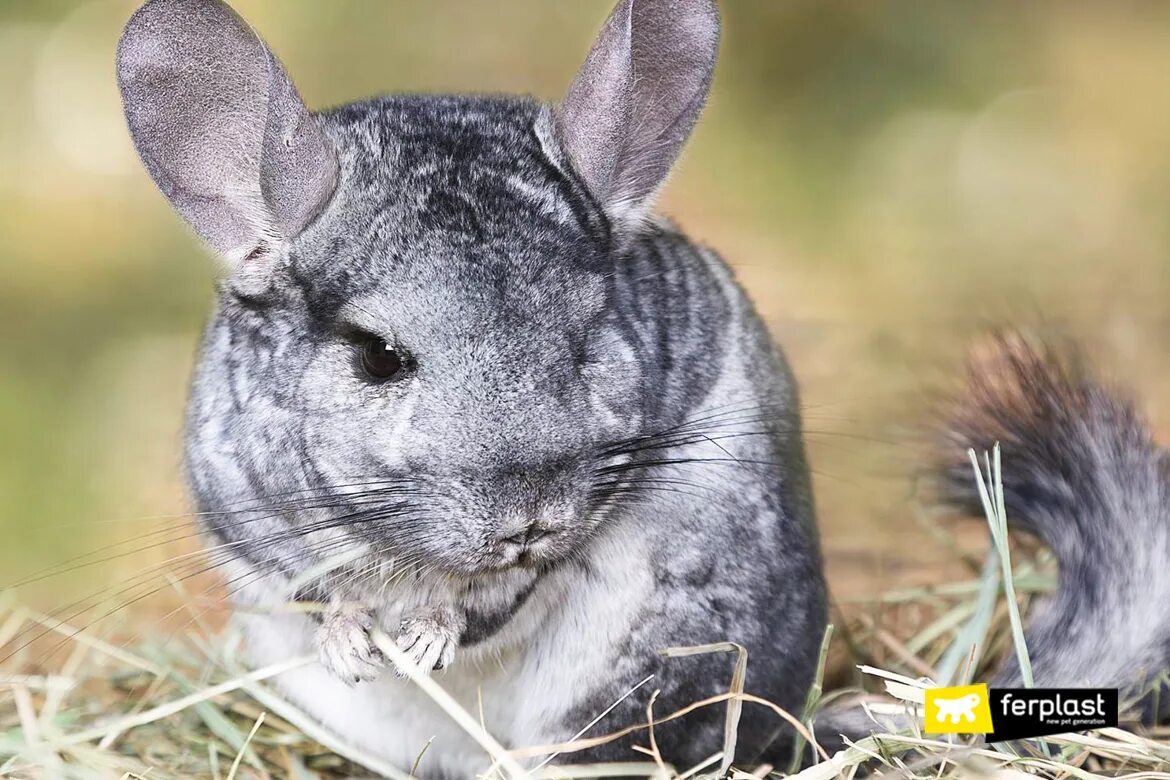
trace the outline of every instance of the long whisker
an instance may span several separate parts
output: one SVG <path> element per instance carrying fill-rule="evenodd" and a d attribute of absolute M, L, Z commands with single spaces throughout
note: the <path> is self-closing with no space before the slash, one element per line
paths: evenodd
<path fill-rule="evenodd" d="M 348 528 L 354 524 L 383 520 L 401 514 L 409 505 L 396 504 L 369 510 L 361 510 L 256 538 L 234 540 L 217 545 L 210 549 L 176 556 L 186 569 L 181 580 L 186 580 L 214 570 L 239 557 L 234 548 L 259 547 L 303 537 L 313 533 L 338 528 Z M 137 591 L 151 583 L 162 573 L 173 573 L 173 561 L 149 567 L 130 578 L 130 582 L 108 587 L 54 611 L 49 618 L 62 622 L 72 622 L 104 601 L 112 599 L 118 601 L 119 605 L 88 624 L 92 625 L 162 590 L 165 586 L 152 588 L 143 594 Z M 303 553 L 304 558 L 320 558 L 353 540 L 342 537 L 307 549 Z M 0 660 L 5 660 L 50 632 L 52 628 L 43 628 L 27 639 Z M 355 535 L 358 542 L 377 532 L 368 529 Z M 267 574 L 276 574 L 280 570 L 273 568 Z M 22 632 L 14 640 L 26 633 Z"/>
<path fill-rule="evenodd" d="M 205 532 L 188 522 L 182 522 L 147 533 L 134 539 L 110 543 L 39 571 L 6 585 L 5 588 L 17 588 L 45 579 L 146 552 L 160 546 L 201 536 Z M 192 517 L 204 519 L 219 518 L 233 518 L 232 526 L 236 527 L 275 518 L 287 513 L 315 510 L 328 510 L 365 503 L 376 503 L 396 491 L 392 488 L 383 488 L 373 491 L 341 497 L 330 495 L 327 501 L 324 495 L 314 501 L 292 502 L 238 510 L 223 510 L 195 513 Z M 143 544 L 108 555 L 101 553 L 110 553 L 125 545 L 149 539 L 157 539 L 161 535 L 162 539 Z M 176 537 L 170 535 L 173 531 L 187 529 L 185 534 Z M 245 520 L 234 519 L 234 515 L 252 515 Z M 257 516 L 256 512 L 267 512 Z"/>

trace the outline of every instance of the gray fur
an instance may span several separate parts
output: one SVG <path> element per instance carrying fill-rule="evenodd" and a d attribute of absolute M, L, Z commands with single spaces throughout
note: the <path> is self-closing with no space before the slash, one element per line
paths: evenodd
<path fill-rule="evenodd" d="M 942 501 L 961 511 L 982 517 L 983 512 L 967 450 L 986 452 L 1001 444 L 1006 515 L 1013 527 L 1038 535 L 1054 552 L 1059 566 L 1059 587 L 1049 600 L 1034 609 L 1024 634 L 1036 687 L 1116 687 L 1146 722 L 1170 718 L 1170 696 L 1165 689 L 1170 657 L 1170 458 L 1154 441 L 1144 420 L 1124 396 L 1095 379 L 1077 355 L 1009 330 L 981 341 L 972 350 L 965 389 L 945 413 L 939 438 L 938 471 Z M 842 735 L 855 742 L 873 732 L 919 728 L 910 718 L 889 715 L 880 726 L 854 701 L 833 703 L 817 716 L 816 731 L 819 743 L 831 751 L 846 747 Z M 1010 655 L 991 683 L 1001 687 L 1021 687 L 1024 681 L 1015 655 Z"/>
<path fill-rule="evenodd" d="M 595 727 L 593 734 L 644 721 L 646 701 L 656 688 L 660 714 L 727 689 L 732 668 L 725 655 L 663 660 L 661 648 L 731 640 L 750 649 L 747 689 L 798 712 L 811 680 L 827 611 L 795 387 L 786 363 L 725 264 L 663 220 L 623 220 L 614 203 L 647 197 L 665 176 L 703 102 L 718 28 L 708 1 L 626 0 L 610 20 L 595 51 L 559 112 L 528 99 L 443 96 L 388 97 L 354 103 L 293 124 L 318 129 L 338 167 L 337 186 L 311 222 L 276 220 L 285 236 L 270 247 L 268 285 L 224 283 L 207 333 L 189 404 L 186 465 L 214 556 L 240 603 L 274 612 L 242 616 L 257 665 L 318 649 L 323 664 L 281 676 L 280 689 L 345 740 L 408 768 L 433 735 L 420 770 L 427 776 L 469 777 L 486 767 L 484 754 L 417 689 L 388 672 L 367 631 L 377 624 L 419 663 L 444 668 L 442 684 L 511 748 L 566 740 L 648 674 L 656 678 Z M 123 57 L 195 28 L 220 40 L 194 49 L 217 58 L 242 49 L 248 62 L 275 61 L 213 0 L 154 0 L 132 21 Z M 154 154 L 170 164 L 174 124 L 137 120 L 139 91 L 127 88 L 127 113 L 148 167 L 182 213 L 219 248 L 236 244 L 192 216 L 186 189 L 169 187 Z M 663 754 L 681 766 L 706 758 L 721 745 L 723 710 L 716 706 L 657 729 Z M 410 370 L 399 382 L 372 383 L 357 366 L 362 334 L 374 334 L 409 357 Z M 741 759 L 783 755 L 789 736 L 771 714 L 749 709 L 740 728 Z M 276 155 L 262 166 L 261 181 L 303 188 L 278 197 L 302 205 L 315 201 L 322 178 L 299 175 L 299 159 Z M 254 154 L 217 158 L 206 148 L 201 158 L 223 177 L 254 182 Z M 171 107 L 170 90 L 198 92 L 195 62 L 174 61 L 166 91 L 145 98 Z M 627 101 L 621 123 L 607 126 L 598 114 L 612 107 L 593 98 L 611 76 Z M 628 741 L 562 760 L 637 759 Z M 622 153 L 608 168 L 584 149 L 620 137 Z M 278 608 L 294 596 L 328 605 L 318 619 Z M 267 92 L 281 107 L 297 106 L 290 86 Z M 259 134 L 247 123 L 234 130 L 254 144 Z"/>
<path fill-rule="evenodd" d="M 968 446 L 983 452 L 999 441 L 1002 447 L 1005 499 L 1008 518 L 1018 527 L 1038 535 L 1054 551 L 1060 568 L 1060 587 L 1050 601 L 1034 612 L 1025 635 L 1037 686 L 1113 686 L 1153 707 L 1152 685 L 1170 669 L 1170 465 L 1166 451 L 1155 444 L 1145 422 L 1125 398 L 1095 380 L 1076 358 L 1015 333 L 999 335 L 974 350 L 966 393 L 950 414 L 946 440 L 948 451 L 961 455 Z M 970 466 L 947 458 L 944 484 L 946 499 L 962 508 L 979 512 Z M 1013 656 L 996 680 L 1004 686 L 1021 685 L 1021 674 Z"/>

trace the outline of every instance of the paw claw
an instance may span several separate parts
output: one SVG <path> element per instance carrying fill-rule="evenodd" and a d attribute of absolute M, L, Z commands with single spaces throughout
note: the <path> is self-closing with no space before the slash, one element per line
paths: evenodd
<path fill-rule="evenodd" d="M 432 615 L 412 617 L 403 620 L 396 642 L 397 647 L 401 650 L 425 673 L 443 670 L 452 662 L 458 639 L 457 632 L 452 626 Z M 396 673 L 403 678 L 405 674 L 400 668 Z"/>

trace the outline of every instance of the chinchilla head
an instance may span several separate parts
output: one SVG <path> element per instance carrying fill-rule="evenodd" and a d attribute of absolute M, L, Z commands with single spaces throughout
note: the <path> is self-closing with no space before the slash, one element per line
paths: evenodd
<path fill-rule="evenodd" d="M 628 246 L 637 240 L 650 199 L 666 176 L 705 101 L 719 33 L 713 0 L 624 0 L 613 13 L 564 100 L 554 107 L 521 98 L 407 96 L 368 100 L 317 114 L 307 110 L 279 62 L 245 22 L 219 0 L 150 0 L 130 20 L 118 50 L 118 74 L 129 128 L 147 170 L 183 217 L 224 260 L 226 272 L 196 378 L 188 426 L 188 466 L 202 509 L 226 513 L 214 529 L 240 540 L 251 557 L 299 551 L 320 531 L 390 554 L 415 556 L 451 573 L 471 574 L 518 564 L 538 565 L 571 554 L 606 518 L 597 475 L 609 443 L 637 436 L 659 413 L 646 407 L 655 392 L 629 341 L 631 311 L 617 311 L 611 279 Z M 268 500 L 273 512 L 233 524 L 227 511 L 241 502 Z"/>

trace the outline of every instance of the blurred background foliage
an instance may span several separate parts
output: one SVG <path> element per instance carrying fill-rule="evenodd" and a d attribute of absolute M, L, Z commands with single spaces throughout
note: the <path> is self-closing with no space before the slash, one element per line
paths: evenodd
<path fill-rule="evenodd" d="M 720 249 L 734 266 L 788 350 L 801 381 L 832 584 L 843 599 L 896 583 L 937 579 L 914 501 L 919 438 L 936 392 L 955 376 L 966 338 L 981 326 L 1014 320 L 1082 335 L 1110 375 L 1136 387 L 1157 423 L 1164 423 L 1170 378 L 1164 301 L 1170 284 L 1170 4 L 724 0 L 725 37 L 710 106 L 661 203 L 693 236 Z M 217 269 L 139 167 L 124 130 L 112 67 L 115 42 L 134 0 L 0 0 L 0 585 L 120 539 L 149 534 L 155 518 L 184 512 L 179 438 L 186 384 Z M 235 0 L 285 63 L 310 105 L 321 107 L 393 91 L 520 91 L 555 100 L 568 85 L 611 1 Z M 185 548 L 174 538 L 166 545 L 41 583 L 30 590 L 46 606 L 92 591 Z"/>

